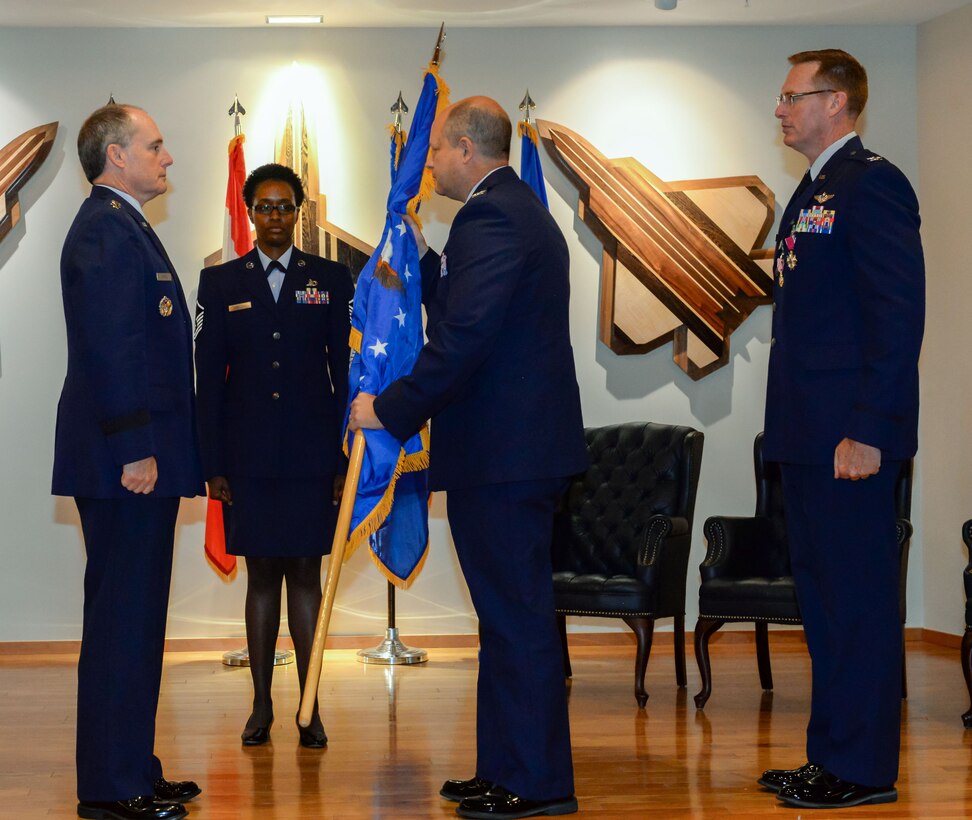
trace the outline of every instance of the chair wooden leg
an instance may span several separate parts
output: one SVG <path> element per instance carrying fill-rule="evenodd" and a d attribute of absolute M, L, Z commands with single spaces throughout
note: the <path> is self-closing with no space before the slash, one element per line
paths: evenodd
<path fill-rule="evenodd" d="M 695 654 L 702 682 L 702 689 L 695 695 L 694 699 L 697 709 L 703 709 L 711 694 L 712 682 L 708 645 L 710 637 L 723 625 L 725 621 L 700 617 L 697 622 L 694 634 L 694 642 Z"/>
<path fill-rule="evenodd" d="M 768 639 L 768 624 L 758 620 L 755 624 L 755 630 L 758 670 L 762 689 L 768 691 L 773 689 L 773 684 Z"/>
<path fill-rule="evenodd" d="M 970 699 L 972 699 L 972 629 L 968 629 L 964 632 L 961 648 L 961 660 L 963 672 L 970 695 Z M 962 715 L 962 718 L 965 728 L 972 728 L 972 705 L 970 705 L 970 709 Z"/>
<path fill-rule="evenodd" d="M 687 685 L 685 653 L 685 620 L 684 613 L 674 616 L 674 645 L 676 678 L 677 686 L 684 689 Z"/>
<path fill-rule="evenodd" d="M 644 681 L 647 666 L 652 644 L 654 624 L 654 619 L 645 617 L 625 617 L 624 620 L 635 633 L 637 640 L 637 649 L 635 667 L 635 696 L 640 708 L 644 708 L 648 699 L 648 695 L 645 690 Z"/>
<path fill-rule="evenodd" d="M 569 657 L 569 652 L 566 628 L 566 615 L 557 612 L 557 619 L 561 640 L 563 654 L 564 670 L 565 678 L 572 678 L 572 669 Z"/>

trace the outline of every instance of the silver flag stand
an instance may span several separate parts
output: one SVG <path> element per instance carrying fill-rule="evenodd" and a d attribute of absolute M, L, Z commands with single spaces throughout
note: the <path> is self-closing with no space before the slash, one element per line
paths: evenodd
<path fill-rule="evenodd" d="M 428 658 L 427 652 L 423 649 L 408 648 L 398 637 L 398 630 L 395 625 L 395 586 L 388 581 L 388 624 L 384 640 L 377 646 L 371 649 L 362 649 L 357 652 L 358 660 L 363 663 L 368 663 L 388 665 L 408 665 L 426 662 Z"/>
<path fill-rule="evenodd" d="M 248 647 L 245 646 L 239 649 L 225 652 L 222 657 L 222 663 L 227 666 L 236 667 L 246 667 L 250 666 L 249 659 Z M 274 667 L 289 664 L 294 662 L 294 652 L 291 650 L 276 649 L 274 659 Z"/>

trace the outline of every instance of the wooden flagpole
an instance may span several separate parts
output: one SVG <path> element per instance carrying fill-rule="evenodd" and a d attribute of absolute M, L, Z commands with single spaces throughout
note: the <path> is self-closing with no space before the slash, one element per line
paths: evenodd
<path fill-rule="evenodd" d="M 351 452 L 347 476 L 338 516 L 315 633 L 298 716 L 299 725 L 305 728 L 309 726 L 312 719 L 320 681 L 323 656 L 336 589 L 342 566 L 349 534 L 350 522 L 358 486 L 365 448 L 365 437 L 362 430 L 354 432 L 354 441 Z"/>

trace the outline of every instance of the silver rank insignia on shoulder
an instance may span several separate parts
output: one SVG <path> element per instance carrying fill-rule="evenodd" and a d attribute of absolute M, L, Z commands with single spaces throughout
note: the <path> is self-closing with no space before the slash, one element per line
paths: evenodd
<path fill-rule="evenodd" d="M 485 190 L 480 190 L 476 192 L 470 197 L 470 199 L 478 197 L 486 194 L 488 192 Z"/>
<path fill-rule="evenodd" d="M 885 159 L 884 158 L 878 155 L 873 155 L 869 157 L 868 156 L 867 161 L 870 162 L 878 161 L 882 161 Z"/>
<path fill-rule="evenodd" d="M 159 303 L 159 312 L 162 317 L 168 317 L 172 314 L 173 304 L 171 300 L 166 296 L 164 296 Z"/>
<path fill-rule="evenodd" d="M 818 203 L 823 204 L 832 199 L 836 195 L 825 193 L 820 193 L 822 194 L 815 195 L 814 198 Z"/>
<path fill-rule="evenodd" d="M 301 259 L 300 258 L 297 262 L 298 267 L 304 267 L 307 265 L 306 264 L 305 260 Z"/>
<path fill-rule="evenodd" d="M 111 201 L 110 199 L 110 206 L 114 209 L 118 210 L 121 209 L 121 203 L 116 200 L 112 199 Z"/>
<path fill-rule="evenodd" d="M 255 266 L 253 261 L 250 261 L 245 264 L 245 268 L 248 270 L 252 270 Z"/>
<path fill-rule="evenodd" d="M 148 229 L 148 223 L 143 220 L 140 224 L 142 228 Z"/>

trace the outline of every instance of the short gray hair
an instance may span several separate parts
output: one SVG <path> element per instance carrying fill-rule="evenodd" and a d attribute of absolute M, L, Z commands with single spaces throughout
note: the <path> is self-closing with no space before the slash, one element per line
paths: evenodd
<path fill-rule="evenodd" d="M 124 147 L 129 144 L 137 128 L 130 114 L 130 110 L 143 110 L 133 105 L 111 103 L 98 109 L 89 116 L 80 129 L 78 136 L 78 153 L 82 168 L 88 181 L 92 182 L 103 173 L 106 162 L 106 150 L 109 145 L 118 144 Z"/>
<path fill-rule="evenodd" d="M 466 136 L 479 148 L 484 156 L 490 159 L 501 159 L 508 160 L 512 135 L 512 126 L 509 118 L 503 110 L 494 111 L 479 105 L 473 100 L 464 100 L 455 104 L 449 112 L 443 130 L 451 145 L 456 145 L 461 137 Z"/>

